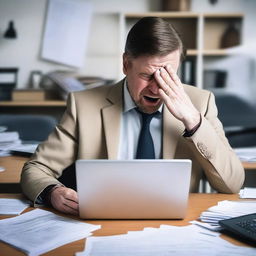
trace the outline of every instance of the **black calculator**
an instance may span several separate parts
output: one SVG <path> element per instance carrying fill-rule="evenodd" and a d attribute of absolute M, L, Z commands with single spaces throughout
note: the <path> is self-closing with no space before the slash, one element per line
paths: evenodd
<path fill-rule="evenodd" d="M 256 246 L 256 213 L 252 213 L 254 214 L 250 214 L 232 218 L 219 221 L 220 226 L 224 228 L 224 230 L 229 232 L 235 235 L 240 237 L 244 240 L 249 242 L 253 242 Z"/>

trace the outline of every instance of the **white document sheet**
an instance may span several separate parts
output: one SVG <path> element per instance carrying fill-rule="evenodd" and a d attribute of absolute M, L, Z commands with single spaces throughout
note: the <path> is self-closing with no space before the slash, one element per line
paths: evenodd
<path fill-rule="evenodd" d="M 26 153 L 33 154 L 38 146 L 38 143 L 34 143 L 34 144 L 29 143 L 27 144 L 22 144 L 15 146 L 10 147 L 9 149 L 13 154 L 13 152 L 20 153 Z"/>
<path fill-rule="evenodd" d="M 31 256 L 39 255 L 63 245 L 86 237 L 90 235 L 92 231 L 99 229 L 100 225 L 93 225 L 57 215 L 48 211 L 36 209 L 16 217 L 0 220 L 0 240 L 11 245 L 21 250 Z"/>
<path fill-rule="evenodd" d="M 14 141 L 18 141 L 19 140 L 19 136 L 18 132 L 1 132 L 0 135 L 0 143 L 9 143 Z"/>
<path fill-rule="evenodd" d="M 21 139 L 20 141 L 18 132 L 0 132 L 0 156 L 9 156 L 10 154 L 9 149 L 14 146 L 17 146 L 21 144 Z"/>
<path fill-rule="evenodd" d="M 29 201 L 25 200 L 16 199 L 6 198 L 0 198 L 0 215 L 18 215 L 23 211 L 30 206 L 30 205 Z"/>
<path fill-rule="evenodd" d="M 241 161 L 248 162 L 256 162 L 256 147 L 246 147 L 242 148 L 235 148 L 234 150 L 237 155 Z"/>
<path fill-rule="evenodd" d="M 45 29 L 42 48 L 42 58 L 52 61 L 76 67 L 82 67 L 85 58 L 90 26 L 91 25 L 92 5 L 88 1 L 80 0 L 49 0 Z"/>
<path fill-rule="evenodd" d="M 147 228 L 142 231 L 137 231 L 129 232 L 125 235 L 121 235 L 101 237 L 93 237 L 87 238 L 86 249 L 84 252 L 76 253 L 76 256 L 136 256 L 163 256 L 172 255 L 187 256 L 208 255 L 212 256 L 221 255 L 242 255 L 253 256 L 256 252 L 256 248 L 250 248 L 235 246 L 228 242 L 220 238 L 218 233 L 204 230 L 194 225 L 182 227 L 177 227 L 164 225 L 159 228 Z"/>
<path fill-rule="evenodd" d="M 239 193 L 240 198 L 249 199 L 256 199 L 256 188 L 244 187 L 244 189 L 241 189 Z M 256 210 L 255 211 L 256 213 Z"/>

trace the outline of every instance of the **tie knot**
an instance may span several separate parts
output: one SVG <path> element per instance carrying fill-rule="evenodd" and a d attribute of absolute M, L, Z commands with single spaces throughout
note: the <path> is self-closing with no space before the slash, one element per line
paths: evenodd
<path fill-rule="evenodd" d="M 144 124 L 145 123 L 149 124 L 151 121 L 153 117 L 158 116 L 156 115 L 160 112 L 158 111 L 157 111 L 153 113 L 150 114 L 142 112 L 137 108 L 136 107 L 137 112 L 142 116 L 142 120 Z"/>

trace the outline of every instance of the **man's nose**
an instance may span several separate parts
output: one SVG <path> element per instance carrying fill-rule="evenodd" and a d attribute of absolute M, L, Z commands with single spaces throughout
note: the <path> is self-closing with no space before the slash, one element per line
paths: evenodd
<path fill-rule="evenodd" d="M 159 87 L 155 79 L 152 79 L 150 82 L 149 86 L 149 90 L 154 94 L 158 94 L 158 91 Z"/>

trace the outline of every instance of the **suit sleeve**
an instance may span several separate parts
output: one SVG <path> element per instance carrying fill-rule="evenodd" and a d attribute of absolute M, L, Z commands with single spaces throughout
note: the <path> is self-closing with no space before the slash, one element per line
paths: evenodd
<path fill-rule="evenodd" d="M 75 161 L 77 154 L 77 143 L 78 137 L 76 107 L 73 94 L 70 94 L 67 101 L 67 107 L 62 119 L 53 132 L 51 133 L 46 141 L 39 145 L 35 153 L 31 158 L 24 166 L 21 175 L 21 187 L 24 194 L 35 203 L 38 196 L 47 186 L 61 183 L 57 180 L 61 175 L 63 170 L 68 166 Z"/>
<path fill-rule="evenodd" d="M 202 123 L 196 132 L 189 138 L 187 140 L 190 146 L 194 152 L 197 159 L 201 165 L 209 182 L 214 189 L 222 193 L 237 193 L 243 184 L 244 180 L 244 169 L 240 161 L 231 147 L 225 135 L 222 124 L 216 115 L 218 114 L 214 96 L 211 92 L 209 94 L 207 105 L 205 109 L 205 113 L 202 113 Z"/>

